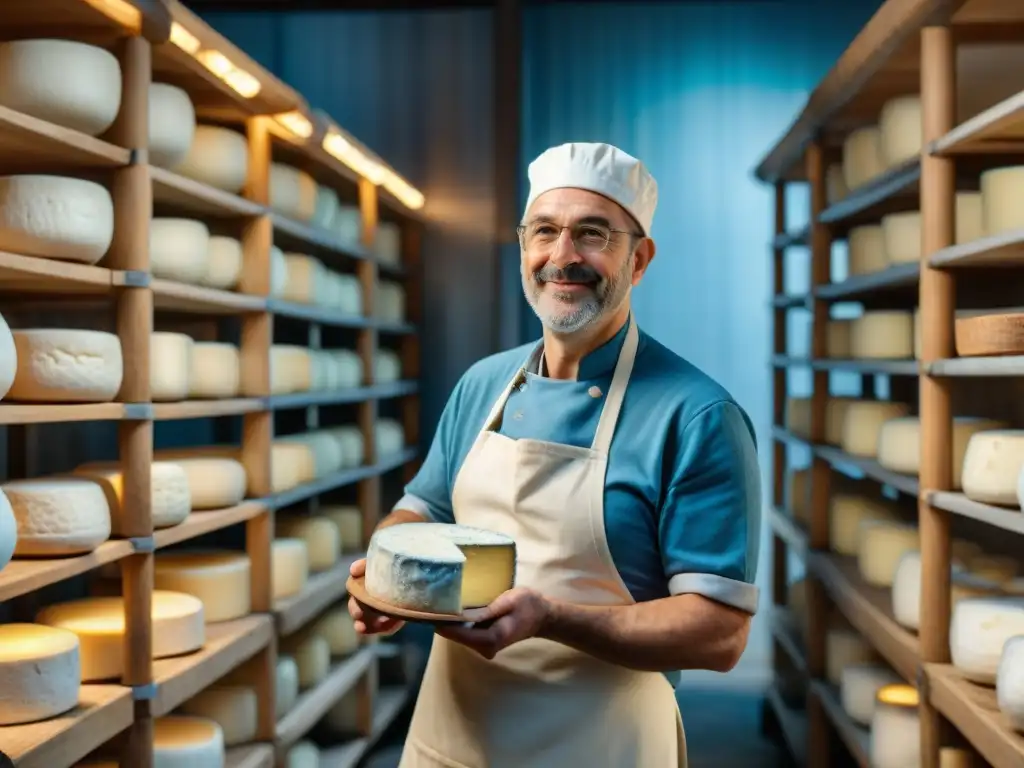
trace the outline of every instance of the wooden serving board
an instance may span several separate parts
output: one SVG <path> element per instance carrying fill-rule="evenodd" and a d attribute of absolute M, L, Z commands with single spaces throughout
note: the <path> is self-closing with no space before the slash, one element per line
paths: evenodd
<path fill-rule="evenodd" d="M 371 595 L 366 590 L 363 577 L 354 577 L 350 576 L 346 584 L 349 595 L 353 597 L 359 602 L 380 613 L 387 616 L 409 622 L 436 624 L 448 624 L 452 623 L 469 624 L 477 623 L 474 615 L 479 616 L 484 613 L 484 609 L 469 609 L 460 614 L 441 614 L 418 611 L 394 606 Z"/>
<path fill-rule="evenodd" d="M 1016 313 L 990 314 L 959 318 L 955 320 L 955 340 L 956 352 L 960 357 L 1015 355 L 1024 354 L 1024 313 Z"/>

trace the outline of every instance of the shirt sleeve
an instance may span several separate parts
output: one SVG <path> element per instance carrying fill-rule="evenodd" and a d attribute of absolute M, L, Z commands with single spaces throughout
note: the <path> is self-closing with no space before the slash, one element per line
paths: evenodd
<path fill-rule="evenodd" d="M 451 498 L 452 484 L 451 464 L 454 460 L 457 435 L 459 405 L 464 387 L 464 377 L 456 386 L 446 403 L 426 457 L 413 479 L 406 485 L 403 496 L 391 510 L 404 509 L 418 513 L 432 522 L 455 523 Z"/>
<path fill-rule="evenodd" d="M 668 469 L 670 480 L 659 517 L 659 542 L 670 594 L 698 594 L 754 615 L 757 608 L 759 593 L 755 585 L 761 522 L 761 485 L 754 433 L 745 413 L 734 402 L 718 401 L 700 411 L 683 429 L 674 465 Z"/>

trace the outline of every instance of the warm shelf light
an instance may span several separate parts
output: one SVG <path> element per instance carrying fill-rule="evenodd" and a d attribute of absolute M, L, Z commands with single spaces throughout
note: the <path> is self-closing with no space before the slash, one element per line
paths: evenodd
<path fill-rule="evenodd" d="M 195 58 L 212 73 L 245 98 L 252 98 L 260 92 L 261 86 L 259 80 L 250 74 L 238 68 L 225 56 L 217 50 L 205 49 L 195 54 Z"/>
<path fill-rule="evenodd" d="M 395 172 L 387 168 L 382 185 L 404 205 L 413 210 L 419 210 L 425 205 L 425 198 L 423 194 L 403 179 Z"/>
<path fill-rule="evenodd" d="M 197 54 L 201 46 L 200 40 L 177 22 L 173 22 L 171 27 L 170 38 L 171 42 L 185 52 L 193 56 Z"/>
<path fill-rule="evenodd" d="M 876 695 L 876 701 L 880 704 L 913 709 L 918 708 L 920 701 L 920 697 L 918 691 L 910 685 L 902 684 L 892 684 L 881 687 Z"/>
<path fill-rule="evenodd" d="M 383 181 L 385 170 L 377 163 L 369 158 L 337 130 L 331 129 L 326 132 L 321 146 L 330 154 L 358 174 L 366 178 L 374 184 L 379 184 Z"/>
<path fill-rule="evenodd" d="M 88 4 L 108 17 L 126 28 L 137 31 L 141 28 L 142 20 L 141 11 L 133 5 L 125 0 L 86 0 Z"/>
<path fill-rule="evenodd" d="M 313 134 L 314 128 L 310 120 L 297 110 L 294 110 L 289 112 L 281 113 L 274 115 L 274 120 L 299 138 L 303 139 L 307 139 Z"/>

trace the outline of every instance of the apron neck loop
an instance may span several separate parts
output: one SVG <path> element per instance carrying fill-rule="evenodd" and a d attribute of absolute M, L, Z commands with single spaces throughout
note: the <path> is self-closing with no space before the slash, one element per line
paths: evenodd
<path fill-rule="evenodd" d="M 635 319 L 631 311 L 626 336 L 618 358 L 612 379 L 599 420 L 592 447 L 596 451 L 603 454 L 608 453 L 636 356 L 639 334 Z"/>

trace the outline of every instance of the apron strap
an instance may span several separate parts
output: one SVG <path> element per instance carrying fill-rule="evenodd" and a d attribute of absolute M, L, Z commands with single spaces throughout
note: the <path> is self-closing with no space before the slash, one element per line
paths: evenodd
<path fill-rule="evenodd" d="M 635 318 L 631 312 L 627 333 L 616 366 L 595 434 L 592 449 L 602 454 L 608 453 L 633 367 L 638 346 L 639 336 Z"/>

